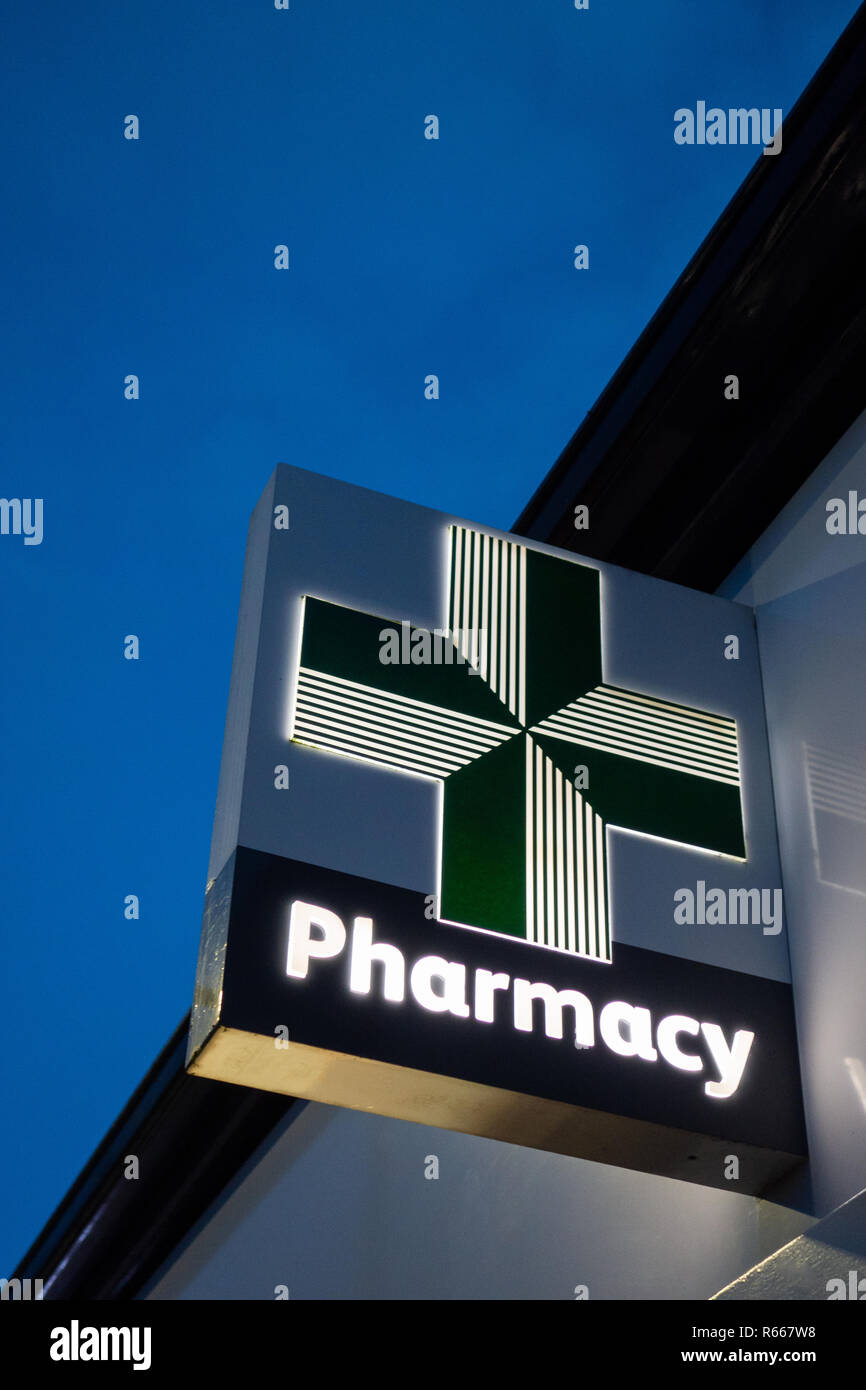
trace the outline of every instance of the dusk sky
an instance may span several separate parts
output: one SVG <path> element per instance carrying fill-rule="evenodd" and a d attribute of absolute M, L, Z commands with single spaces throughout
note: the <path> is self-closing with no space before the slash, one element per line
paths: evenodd
<path fill-rule="evenodd" d="M 286 12 L 267 0 L 8 5 L 2 22 L 3 210 L 3 498 L 43 499 L 43 542 L 0 534 L 2 616 L 3 1014 L 0 1274 L 9 1275 L 191 1004 L 248 517 L 279 460 L 508 530 L 761 152 L 757 146 L 677 145 L 673 112 L 695 106 L 781 108 L 785 116 L 857 8 L 855 0 L 732 0 L 723 6 L 620 0 L 469 3 L 465 0 L 293 0 Z M 140 637 L 140 660 L 123 659 L 125 635 Z M 589 246 L 589 269 L 574 269 L 574 245 Z M 140 897 L 140 919 L 124 919 L 126 895 Z M 439 140 L 424 139 L 425 116 L 439 116 Z M 427 375 L 439 376 L 439 400 L 424 399 Z M 289 270 L 275 269 L 275 246 L 289 247 Z M 126 116 L 139 117 L 139 139 L 124 138 Z M 139 400 L 124 397 L 128 375 L 140 378 Z"/>

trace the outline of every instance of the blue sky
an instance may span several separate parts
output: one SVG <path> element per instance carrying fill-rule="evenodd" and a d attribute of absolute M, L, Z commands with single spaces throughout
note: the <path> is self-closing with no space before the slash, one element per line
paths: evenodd
<path fill-rule="evenodd" d="M 191 1002 L 247 521 L 279 459 L 508 529 L 755 160 L 756 148 L 675 145 L 673 110 L 697 103 L 789 109 L 858 6 L 850 0 L 732 0 L 724 6 L 594 0 L 580 13 L 569 0 L 467 4 L 465 0 L 293 0 L 287 13 L 265 0 L 67 5 L 54 1 L 4 14 L 0 92 L 6 191 L 2 216 L 2 496 L 44 499 L 44 542 L 0 535 L 3 906 L 0 1273 L 7 1273 L 48 1217 Z M 123 660 L 125 634 L 140 636 L 141 660 Z M 590 246 L 590 270 L 572 268 L 574 244 Z M 124 896 L 140 896 L 141 919 L 124 920 Z M 140 376 L 140 400 L 123 399 L 126 374 Z M 423 399 L 426 374 L 440 376 L 440 400 Z M 139 115 L 140 140 L 123 139 L 125 115 Z M 276 244 L 290 246 L 290 270 L 274 270 Z M 440 140 L 424 140 L 424 116 L 439 116 Z"/>

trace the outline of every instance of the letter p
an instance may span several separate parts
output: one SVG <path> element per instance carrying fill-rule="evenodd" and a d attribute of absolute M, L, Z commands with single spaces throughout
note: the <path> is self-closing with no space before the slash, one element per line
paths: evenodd
<path fill-rule="evenodd" d="M 297 978 L 306 978 L 310 958 L 329 958 L 339 955 L 346 943 L 346 929 L 341 919 L 330 910 L 300 901 L 294 901 L 291 906 L 286 971 L 288 975 Z M 314 926 L 323 934 L 313 940 L 311 933 Z"/>

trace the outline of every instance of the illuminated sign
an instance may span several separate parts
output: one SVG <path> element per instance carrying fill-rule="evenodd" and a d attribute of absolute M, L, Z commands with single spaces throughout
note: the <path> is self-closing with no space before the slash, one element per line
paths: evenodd
<path fill-rule="evenodd" d="M 559 1039 L 565 1037 L 563 1011 L 571 1010 L 574 1047 L 592 1048 L 597 1040 L 593 1006 L 588 996 L 575 989 L 557 989 L 553 986 L 480 967 L 469 980 L 465 963 L 431 955 L 417 958 L 408 973 L 408 991 L 419 1006 L 433 1013 L 447 1013 L 485 1023 L 493 1023 L 501 992 L 513 996 L 505 1008 L 514 1029 L 531 1033 L 536 1023 L 533 1005 L 539 1000 L 543 1007 L 545 1035 Z M 704 1082 L 705 1094 L 723 1099 L 735 1095 L 755 1034 L 740 1029 L 730 1041 L 718 1025 L 671 1013 L 655 1024 L 650 1009 L 618 1000 L 603 1005 L 598 1022 L 599 1037 L 614 1054 L 656 1062 L 660 1056 L 670 1065 L 686 1072 L 704 1072 L 704 1063 L 699 1053 L 682 1051 L 679 1037 L 703 1035 L 718 1072 L 718 1079 Z M 312 961 L 340 956 L 347 946 L 347 928 L 335 912 L 295 899 L 290 910 L 286 974 L 296 979 L 306 980 Z M 349 989 L 361 995 L 373 992 L 373 965 L 381 966 L 381 997 L 401 1004 L 407 997 L 407 961 L 396 946 L 373 939 L 374 924 L 370 917 L 354 918 L 349 949 Z"/>
<path fill-rule="evenodd" d="M 381 636 L 386 619 L 308 597 L 304 615 L 294 738 L 336 755 L 351 755 L 444 781 L 441 916 L 446 919 L 609 961 L 611 950 L 606 864 L 606 825 L 611 824 L 744 858 L 735 721 L 604 683 L 602 672 L 600 577 L 596 569 L 453 525 L 449 534 L 450 629 L 460 662 L 428 663 L 427 630 L 402 631 L 401 661 L 382 662 Z M 567 612 L 578 639 L 566 639 L 560 622 Z M 484 635 L 477 652 L 468 634 Z"/>
<path fill-rule="evenodd" d="M 197 1074 L 720 1186 L 728 1154 L 741 1158 L 738 1190 L 758 1192 L 803 1156 L 805 1147 L 790 986 L 783 938 L 705 935 L 675 919 L 671 885 L 712 857 L 713 877 L 737 891 L 780 891 L 756 655 L 747 609 L 456 522 L 451 518 L 280 466 L 254 516 L 248 550 L 188 1059 Z M 738 624 L 744 656 L 732 677 L 721 656 L 725 638 Z M 356 550 L 334 521 L 353 515 L 364 541 Z M 718 631 L 715 681 L 700 660 Z M 285 534 L 273 520 L 281 512 L 293 519 Z M 641 640 L 624 642 L 631 621 Z"/>

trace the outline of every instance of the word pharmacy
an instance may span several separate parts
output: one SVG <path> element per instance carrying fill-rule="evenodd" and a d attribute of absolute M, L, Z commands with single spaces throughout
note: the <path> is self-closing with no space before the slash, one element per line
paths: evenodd
<path fill-rule="evenodd" d="M 535 1021 L 533 1006 L 537 1000 L 543 1005 L 545 1035 L 560 1040 L 564 1035 L 563 1011 L 568 1008 L 573 1015 L 575 1048 L 591 1048 L 596 1044 L 594 1007 L 587 995 L 574 989 L 562 989 L 481 967 L 476 968 L 470 993 L 472 1009 L 467 1001 L 467 965 L 434 954 L 418 957 L 409 971 L 409 989 L 415 1001 L 427 1011 L 494 1023 L 497 992 L 512 993 L 511 1017 L 515 1030 L 532 1033 Z M 616 1055 L 655 1063 L 660 1058 L 679 1071 L 703 1073 L 705 1059 L 697 1052 L 681 1050 L 680 1037 L 702 1038 L 718 1071 L 717 1079 L 704 1082 L 704 1093 L 721 1100 L 733 1096 L 739 1086 L 755 1035 L 748 1030 L 738 1030 L 729 1044 L 720 1025 L 673 1013 L 661 1018 L 655 1029 L 651 1010 L 616 1000 L 603 1005 L 597 1022 L 602 1041 Z M 306 979 L 311 960 L 339 956 L 347 945 L 347 932 L 341 917 L 326 908 L 295 900 L 290 911 L 286 973 L 293 978 Z M 381 966 L 382 995 L 386 1000 L 402 1004 L 406 997 L 406 959 L 395 945 L 373 941 L 374 924 L 368 916 L 353 919 L 348 987 L 357 994 L 369 994 L 373 988 L 373 964 Z M 313 937 L 314 927 L 322 936 Z"/>

